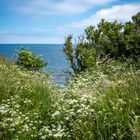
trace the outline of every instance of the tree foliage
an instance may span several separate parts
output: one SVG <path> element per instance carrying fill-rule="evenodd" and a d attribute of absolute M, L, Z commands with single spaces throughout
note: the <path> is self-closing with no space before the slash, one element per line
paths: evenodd
<path fill-rule="evenodd" d="M 29 70 L 40 70 L 41 68 L 46 66 L 47 64 L 47 63 L 43 61 L 45 60 L 43 60 L 38 56 L 35 54 L 31 52 L 30 52 L 28 48 L 21 48 L 21 50 L 16 51 L 18 52 L 16 62 L 16 64 L 28 69 Z"/>
<path fill-rule="evenodd" d="M 97 26 L 98 27 L 90 26 L 85 29 L 84 35 L 78 38 L 78 41 L 76 47 L 73 47 L 72 42 L 73 37 L 70 35 L 66 38 L 65 42 L 65 46 L 63 50 L 71 66 L 75 73 L 82 71 L 93 66 L 95 67 L 95 66 L 106 63 L 108 59 L 116 59 L 114 60 L 122 59 L 126 60 L 127 58 L 131 58 L 135 61 L 137 61 L 140 55 L 140 12 L 138 13 L 132 17 L 132 21 L 130 21 L 125 23 L 117 22 L 119 21 L 115 20 L 112 22 L 106 21 L 102 19 Z"/>

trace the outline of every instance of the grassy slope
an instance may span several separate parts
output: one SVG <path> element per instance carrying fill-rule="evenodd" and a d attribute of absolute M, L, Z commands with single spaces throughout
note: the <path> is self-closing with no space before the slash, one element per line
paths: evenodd
<path fill-rule="evenodd" d="M 11 139 L 17 139 L 22 140 L 29 139 L 61 139 L 100 140 L 126 140 L 130 139 L 135 140 L 140 139 L 140 110 L 139 112 L 140 104 L 140 71 L 130 70 L 126 72 L 124 71 L 120 73 L 117 71 L 122 71 L 122 69 L 117 67 L 109 68 L 113 74 L 108 76 L 99 71 L 86 72 L 69 81 L 67 89 L 58 89 L 48 81 L 48 78 L 42 74 L 35 72 L 30 72 L 25 70 L 21 70 L 16 66 L 10 63 L 4 58 L 0 57 L 0 62 L 0 131 L 0 139 L 6 140 Z"/>
<path fill-rule="evenodd" d="M 49 82 L 48 77 L 44 75 L 37 72 L 33 72 L 24 70 L 20 70 L 17 66 L 10 63 L 3 57 L 1 57 L 0 60 L 0 104 L 1 102 L 0 111 L 0 118 L 1 122 L 0 127 L 1 132 L 0 133 L 0 139 L 11 139 L 17 135 L 23 134 L 23 140 L 24 138 L 24 134 L 26 138 L 26 131 L 30 132 L 28 131 L 33 131 L 25 125 L 35 125 L 33 121 L 37 121 L 39 116 L 38 112 L 38 110 L 41 115 L 43 108 L 46 112 L 50 110 L 51 106 L 52 98 L 54 99 L 56 97 L 53 97 L 54 91 L 54 86 Z M 19 134 L 15 134 L 16 130 L 18 132 L 19 130 Z M 38 128 L 34 128 L 35 130 Z"/>

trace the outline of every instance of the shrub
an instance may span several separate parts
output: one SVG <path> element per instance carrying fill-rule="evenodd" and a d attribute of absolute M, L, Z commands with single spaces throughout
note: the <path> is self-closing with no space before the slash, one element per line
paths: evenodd
<path fill-rule="evenodd" d="M 94 26 L 90 26 L 85 29 L 85 32 L 83 36 L 78 38 L 78 42 L 75 48 L 72 44 L 72 39 L 73 39 L 71 35 L 66 38 L 65 42 L 65 46 L 63 50 L 66 55 L 67 58 L 70 63 L 71 67 L 74 71 L 76 73 L 84 70 L 88 68 L 95 67 L 99 65 L 104 64 L 110 59 L 121 60 L 125 61 L 126 59 L 131 58 L 137 63 L 140 56 L 140 28 L 139 24 L 140 20 L 140 11 L 139 13 L 132 17 L 132 21 L 131 22 L 121 23 L 116 21 L 116 20 L 113 22 L 109 22 L 102 19 L 99 23 L 96 28 Z"/>
<path fill-rule="evenodd" d="M 35 54 L 31 52 L 30 52 L 28 48 L 21 48 L 21 50 L 16 51 L 18 52 L 16 62 L 16 64 L 28 69 L 29 70 L 40 70 L 41 68 L 46 66 L 47 64 L 47 63 L 43 61 L 45 60 L 43 60 L 38 56 Z"/>

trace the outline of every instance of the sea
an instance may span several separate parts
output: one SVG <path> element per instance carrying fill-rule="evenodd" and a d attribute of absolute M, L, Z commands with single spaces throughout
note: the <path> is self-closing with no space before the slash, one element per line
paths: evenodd
<path fill-rule="evenodd" d="M 57 84 L 59 84 L 63 85 L 68 78 L 69 74 L 67 73 L 72 72 L 72 70 L 69 65 L 65 55 L 63 52 L 63 49 L 64 45 L 62 44 L 0 44 L 0 55 L 3 55 L 7 57 L 8 59 L 15 60 L 15 57 L 17 53 L 17 50 L 19 50 L 23 47 L 30 49 L 28 50 L 40 56 L 44 61 L 48 63 L 48 65 L 46 67 L 42 68 L 44 70 L 51 73 L 52 75 L 52 76 L 51 80 Z"/>

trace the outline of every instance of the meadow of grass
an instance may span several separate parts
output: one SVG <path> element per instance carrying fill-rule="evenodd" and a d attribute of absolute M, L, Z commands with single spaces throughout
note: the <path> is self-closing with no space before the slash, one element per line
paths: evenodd
<path fill-rule="evenodd" d="M 131 67 L 127 68 L 125 64 L 109 64 L 105 67 L 90 70 L 79 74 L 68 81 L 65 88 L 61 88 L 49 82 L 49 77 L 43 73 L 24 70 L 20 68 L 3 57 L 0 57 L 0 140 L 37 140 L 41 139 L 44 140 L 48 139 L 53 140 L 103 140 L 139 140 L 140 138 L 140 70 Z"/>

